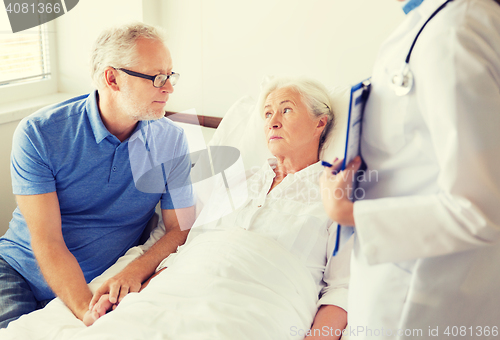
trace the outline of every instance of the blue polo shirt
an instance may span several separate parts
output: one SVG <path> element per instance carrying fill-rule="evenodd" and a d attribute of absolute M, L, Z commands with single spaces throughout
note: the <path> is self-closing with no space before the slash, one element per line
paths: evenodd
<path fill-rule="evenodd" d="M 189 179 L 191 165 L 187 142 L 183 130 L 165 118 L 153 121 L 140 121 L 130 139 L 122 142 L 109 132 L 102 122 L 97 104 L 98 92 L 87 94 L 50 107 L 45 108 L 22 120 L 15 131 L 11 159 L 11 171 L 13 191 L 15 195 L 31 195 L 57 192 L 60 206 L 63 236 L 68 249 L 76 258 L 88 283 L 103 272 L 130 248 L 136 245 L 159 200 L 163 209 L 183 208 L 193 205 L 193 194 Z M 54 294 L 45 282 L 31 248 L 31 237 L 24 218 L 17 207 L 7 232 L 0 240 L 0 255 L 27 280 L 38 300 L 53 298 Z M 135 183 L 149 176 L 148 168 L 143 166 L 134 172 L 140 161 L 148 160 L 150 167 L 160 169 L 161 181 L 154 180 L 155 190 L 143 190 Z M 175 190 L 168 190 L 172 178 L 176 179 Z M 133 150 L 134 156 L 129 158 L 129 150 Z"/>
<path fill-rule="evenodd" d="M 402 4 L 402 8 L 405 13 L 406 15 L 414 9 L 418 7 L 422 4 L 423 0 L 407 0 Z"/>

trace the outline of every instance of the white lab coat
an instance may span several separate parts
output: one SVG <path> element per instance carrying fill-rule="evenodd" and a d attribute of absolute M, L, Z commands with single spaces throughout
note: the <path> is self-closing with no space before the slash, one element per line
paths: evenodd
<path fill-rule="evenodd" d="M 400 68 L 418 31 L 430 15 L 446 0 L 425 0 L 422 5 L 410 13 L 401 25 L 382 46 L 372 76 L 372 90 L 364 115 L 361 149 L 363 158 L 372 172 L 366 172 L 361 186 L 366 194 L 365 200 L 354 203 L 356 230 L 352 262 L 349 301 L 349 321 L 352 339 L 415 338 L 432 338 L 428 332 L 438 330 L 438 339 L 446 338 L 446 327 L 451 335 L 462 335 L 465 327 L 467 339 L 493 338 L 492 327 L 500 327 L 500 6 L 494 0 L 454 0 L 431 20 L 418 39 L 410 60 L 410 66 L 415 76 L 415 83 L 411 92 L 403 97 L 397 97 L 389 85 L 392 74 Z M 399 328 L 408 336 L 396 337 Z M 394 336 L 388 337 L 390 328 Z"/>

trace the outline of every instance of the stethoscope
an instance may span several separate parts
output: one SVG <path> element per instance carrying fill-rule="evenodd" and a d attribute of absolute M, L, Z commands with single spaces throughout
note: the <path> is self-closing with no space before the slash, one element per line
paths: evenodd
<path fill-rule="evenodd" d="M 412 51 L 419 36 L 424 28 L 435 15 L 444 8 L 447 4 L 454 0 L 448 0 L 438 8 L 427 20 L 421 28 L 414 40 L 408 53 L 404 63 L 399 71 L 395 72 L 391 79 L 390 84 L 394 91 L 397 96 L 404 96 L 410 92 L 413 86 L 414 82 L 414 76 L 409 66 L 409 63 Z"/>

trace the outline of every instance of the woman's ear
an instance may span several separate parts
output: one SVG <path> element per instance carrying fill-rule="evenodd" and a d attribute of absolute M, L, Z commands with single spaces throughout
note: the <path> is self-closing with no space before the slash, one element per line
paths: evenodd
<path fill-rule="evenodd" d="M 117 70 L 111 67 L 109 67 L 105 69 L 104 74 L 104 78 L 106 86 L 107 87 L 114 91 L 118 91 L 119 87 L 117 81 Z"/>
<path fill-rule="evenodd" d="M 327 116 L 323 116 L 318 120 L 317 127 L 316 127 L 319 132 L 320 136 L 321 134 L 325 128 L 328 122 L 328 118 Z"/>

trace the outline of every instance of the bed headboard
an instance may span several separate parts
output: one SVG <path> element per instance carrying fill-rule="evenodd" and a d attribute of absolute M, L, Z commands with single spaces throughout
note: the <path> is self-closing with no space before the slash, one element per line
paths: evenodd
<path fill-rule="evenodd" d="M 169 117 L 173 121 L 202 126 L 215 129 L 218 127 L 222 119 L 223 118 L 217 117 L 206 116 L 200 115 L 193 115 L 184 113 L 180 113 L 169 111 L 165 111 L 165 117 Z"/>

